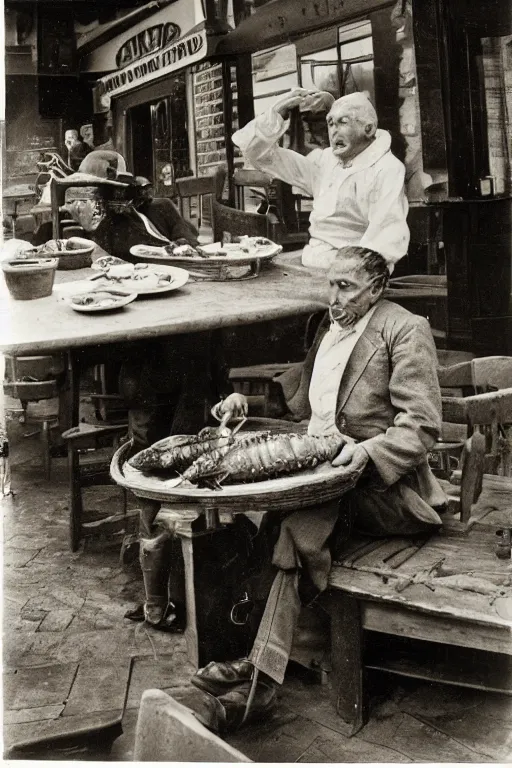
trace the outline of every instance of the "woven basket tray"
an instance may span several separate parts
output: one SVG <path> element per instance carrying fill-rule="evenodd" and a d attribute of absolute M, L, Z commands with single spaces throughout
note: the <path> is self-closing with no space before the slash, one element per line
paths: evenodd
<path fill-rule="evenodd" d="M 246 510 L 285 511 L 318 505 L 339 497 L 356 485 L 359 475 L 347 477 L 343 469 L 333 467 L 328 463 L 320 465 L 314 469 L 281 478 L 246 484 L 227 485 L 220 491 L 186 487 L 166 487 L 166 480 L 161 477 L 142 473 L 124 462 L 130 447 L 129 443 L 120 447 L 113 456 L 110 471 L 112 479 L 119 485 L 130 490 L 139 497 L 163 501 L 170 503 L 191 504 L 211 508 L 231 508 L 243 506 Z"/>
<path fill-rule="evenodd" d="M 176 257 L 168 255 L 164 248 L 144 246 L 133 246 L 130 250 L 131 257 L 137 262 L 141 261 L 158 264 L 166 264 L 186 269 L 194 277 L 207 280 L 216 281 L 237 280 L 257 277 L 262 266 L 271 262 L 282 250 L 282 246 L 276 244 L 257 254 L 252 254 L 232 256 L 213 256 L 209 258 L 187 257 Z M 142 247 L 145 251 L 138 251 Z"/>

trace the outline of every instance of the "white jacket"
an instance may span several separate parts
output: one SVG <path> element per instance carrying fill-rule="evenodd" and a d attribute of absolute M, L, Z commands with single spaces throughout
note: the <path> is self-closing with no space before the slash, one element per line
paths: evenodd
<path fill-rule="evenodd" d="M 349 245 L 359 245 L 373 249 L 385 257 L 392 272 L 395 263 L 407 253 L 410 235 L 406 220 L 408 205 L 404 189 L 405 166 L 390 152 L 390 133 L 378 129 L 375 140 L 354 159 L 350 167 L 344 168 L 334 154 L 331 148 L 314 150 L 305 157 L 296 152 L 278 147 L 278 142 L 287 129 L 287 122 L 273 109 L 257 117 L 233 135 L 233 140 L 253 166 L 298 188 L 313 199 L 313 208 L 310 217 L 310 242 L 303 250 L 302 263 L 309 267 L 328 268 L 334 259 L 338 248 Z"/>

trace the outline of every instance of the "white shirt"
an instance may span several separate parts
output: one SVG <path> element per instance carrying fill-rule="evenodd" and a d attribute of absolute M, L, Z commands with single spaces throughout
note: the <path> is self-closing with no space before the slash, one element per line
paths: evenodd
<path fill-rule="evenodd" d="M 321 342 L 315 358 L 309 391 L 309 397 L 312 413 L 308 428 L 308 435 L 322 435 L 334 433 L 339 433 L 336 423 L 336 410 L 338 395 L 342 377 L 355 345 L 367 326 L 375 310 L 375 304 L 351 329 L 347 330 L 340 327 L 337 323 L 333 322 Z"/>
<path fill-rule="evenodd" d="M 296 152 L 278 146 L 278 142 L 287 129 L 287 122 L 273 109 L 257 117 L 233 135 L 233 140 L 254 167 L 297 187 L 304 193 L 313 198 L 313 207 L 310 219 L 310 243 L 304 247 L 302 262 L 305 266 L 327 269 L 332 263 L 339 248 L 351 245 L 359 245 L 373 249 L 385 257 L 391 272 L 395 263 L 406 254 L 410 236 L 407 220 L 408 204 L 404 189 L 405 167 L 390 151 L 390 133 L 378 129 L 375 140 L 353 160 L 349 167 L 344 167 L 331 149 L 315 149 L 305 157 Z"/>

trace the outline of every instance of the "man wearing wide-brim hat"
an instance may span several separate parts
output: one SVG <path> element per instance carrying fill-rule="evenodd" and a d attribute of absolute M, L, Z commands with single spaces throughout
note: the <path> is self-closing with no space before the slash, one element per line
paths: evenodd
<path fill-rule="evenodd" d="M 118 152 L 107 150 L 94 150 L 82 162 L 78 171 L 64 179 L 67 187 L 65 200 L 67 209 L 74 220 L 83 227 L 89 237 L 111 255 L 130 260 L 130 248 L 137 244 L 161 246 L 173 241 L 182 239 L 191 245 L 197 245 L 197 232 L 193 225 L 183 219 L 175 205 L 167 198 L 151 198 L 149 180 L 127 173 L 125 159 Z M 51 223 L 46 223 L 37 230 L 33 238 L 33 244 L 41 244 L 52 238 Z M 80 183 L 78 187 L 68 186 L 74 182 Z"/>

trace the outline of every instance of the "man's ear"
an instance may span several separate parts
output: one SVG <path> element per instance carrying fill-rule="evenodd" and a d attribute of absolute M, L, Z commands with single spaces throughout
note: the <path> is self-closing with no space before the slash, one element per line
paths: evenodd
<path fill-rule="evenodd" d="M 376 132 L 376 126 L 372 123 L 367 123 L 364 128 L 364 131 L 366 138 L 370 139 L 371 137 L 372 139 Z"/>

